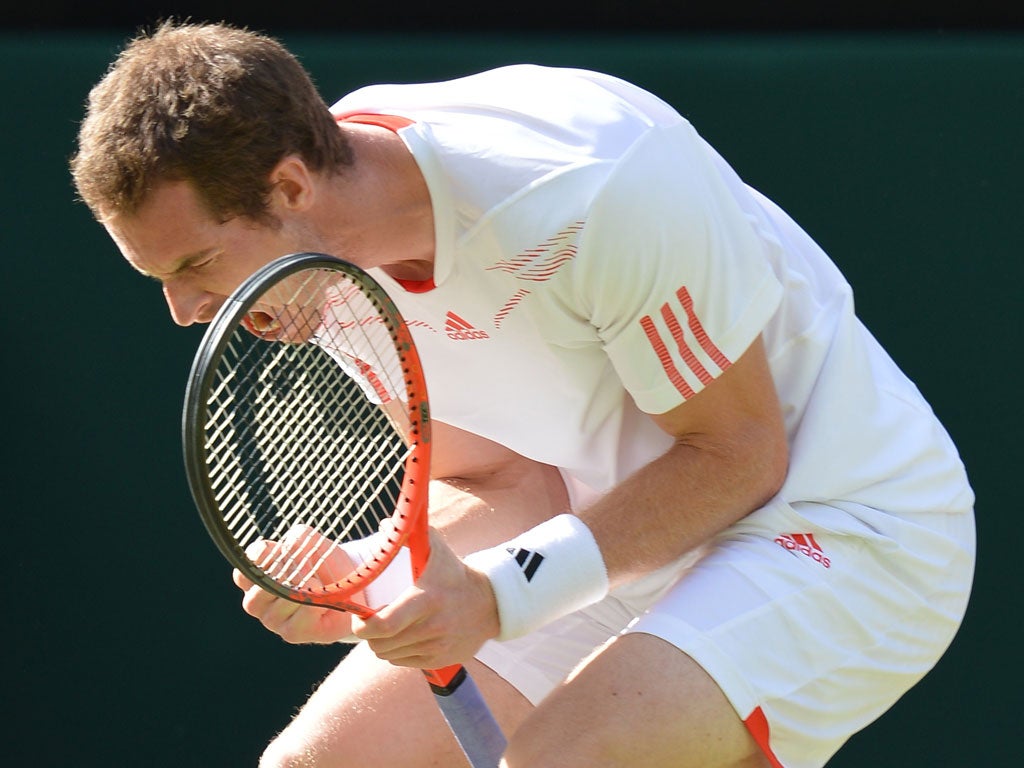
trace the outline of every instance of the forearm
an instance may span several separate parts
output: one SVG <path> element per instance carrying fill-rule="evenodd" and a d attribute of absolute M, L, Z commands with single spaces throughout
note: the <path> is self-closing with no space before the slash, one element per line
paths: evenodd
<path fill-rule="evenodd" d="M 715 443 L 701 437 L 682 438 L 665 454 L 623 482 L 591 506 L 576 512 L 591 530 L 600 548 L 612 587 L 643 575 L 668 563 L 695 548 L 762 505 L 776 493 L 784 478 L 786 465 L 785 446 L 753 425 L 748 433 L 736 437 L 728 443 Z"/>
<path fill-rule="evenodd" d="M 788 444 L 782 412 L 763 347 L 759 338 L 721 377 L 679 407 L 652 417 L 675 441 L 670 450 L 611 491 L 596 504 L 580 513 L 598 542 L 613 586 L 670 563 L 766 503 L 782 486 L 788 467 Z"/>
<path fill-rule="evenodd" d="M 675 442 L 667 452 L 610 490 L 594 504 L 529 530 L 509 542 L 471 555 L 466 563 L 490 579 L 500 620 L 502 639 L 523 635 L 553 619 L 601 599 L 607 590 L 646 574 L 676 560 L 765 503 L 781 488 L 788 466 L 788 449 L 782 413 L 761 344 L 757 342 L 712 385 L 673 409 L 652 417 Z"/>

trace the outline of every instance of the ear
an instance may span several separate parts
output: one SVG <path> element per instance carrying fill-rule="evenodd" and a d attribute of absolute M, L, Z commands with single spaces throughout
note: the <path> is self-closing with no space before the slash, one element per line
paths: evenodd
<path fill-rule="evenodd" d="M 302 158 L 296 155 L 288 155 L 281 159 L 270 173 L 271 194 L 270 205 L 271 209 L 294 212 L 306 210 L 312 206 L 316 191 L 314 175 Z"/>

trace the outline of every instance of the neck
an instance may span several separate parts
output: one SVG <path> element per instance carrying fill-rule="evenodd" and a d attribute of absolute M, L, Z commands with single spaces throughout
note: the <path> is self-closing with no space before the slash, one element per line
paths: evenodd
<path fill-rule="evenodd" d="M 433 275 L 434 247 L 433 211 L 427 186 L 417 164 L 397 134 L 383 128 L 356 124 L 344 124 L 338 127 L 348 132 L 355 157 L 354 165 L 327 181 L 331 188 L 323 219 L 333 252 L 364 268 L 379 267 L 397 280 L 427 280 Z"/>

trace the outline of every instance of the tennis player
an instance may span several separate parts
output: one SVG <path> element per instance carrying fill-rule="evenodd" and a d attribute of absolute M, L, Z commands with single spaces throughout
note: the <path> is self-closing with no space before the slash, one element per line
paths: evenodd
<path fill-rule="evenodd" d="M 423 579 L 366 622 L 276 600 L 236 575 L 245 610 L 291 643 L 359 642 L 266 751 L 262 766 L 460 765 L 461 759 L 416 669 L 467 662 L 511 738 L 504 764 L 510 768 L 621 766 L 821 766 L 856 732 L 880 716 L 936 663 L 955 635 L 968 599 L 974 564 L 973 496 L 957 451 L 925 400 L 856 317 L 850 287 L 822 250 L 778 206 L 748 186 L 672 107 L 636 86 L 595 72 L 521 65 L 440 83 L 365 87 L 327 107 L 296 60 L 272 38 L 224 26 L 167 24 L 130 42 L 91 94 L 72 168 L 78 191 L 134 268 L 161 281 L 172 316 L 181 325 L 208 321 L 243 277 L 281 254 L 307 250 L 332 253 L 373 271 L 393 295 L 415 334 L 428 377 L 435 423 L 434 550 Z"/>

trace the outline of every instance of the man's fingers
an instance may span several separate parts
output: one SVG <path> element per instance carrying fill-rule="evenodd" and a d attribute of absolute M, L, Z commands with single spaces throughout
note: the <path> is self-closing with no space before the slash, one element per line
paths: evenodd
<path fill-rule="evenodd" d="M 253 564 L 273 578 L 282 577 L 301 582 L 307 588 L 317 588 L 343 580 L 355 567 L 350 557 L 334 542 L 307 526 L 294 526 L 279 541 L 259 540 L 246 546 L 245 555 Z M 268 592 L 236 568 L 232 574 L 232 580 L 243 593 L 242 608 L 249 615 L 257 619 L 265 628 L 291 643 L 331 643 L 351 636 L 350 616 L 339 611 L 297 603 Z M 359 593 L 351 599 L 360 600 L 363 594 Z"/>
<path fill-rule="evenodd" d="M 264 539 L 260 539 L 249 544 L 245 550 L 245 554 L 248 559 L 256 564 L 260 564 L 263 559 L 275 546 L 273 542 Z"/>
<path fill-rule="evenodd" d="M 232 571 L 232 578 L 233 582 L 238 588 L 244 592 L 248 591 L 252 587 L 254 586 L 253 582 L 239 570 L 237 568 Z"/>

